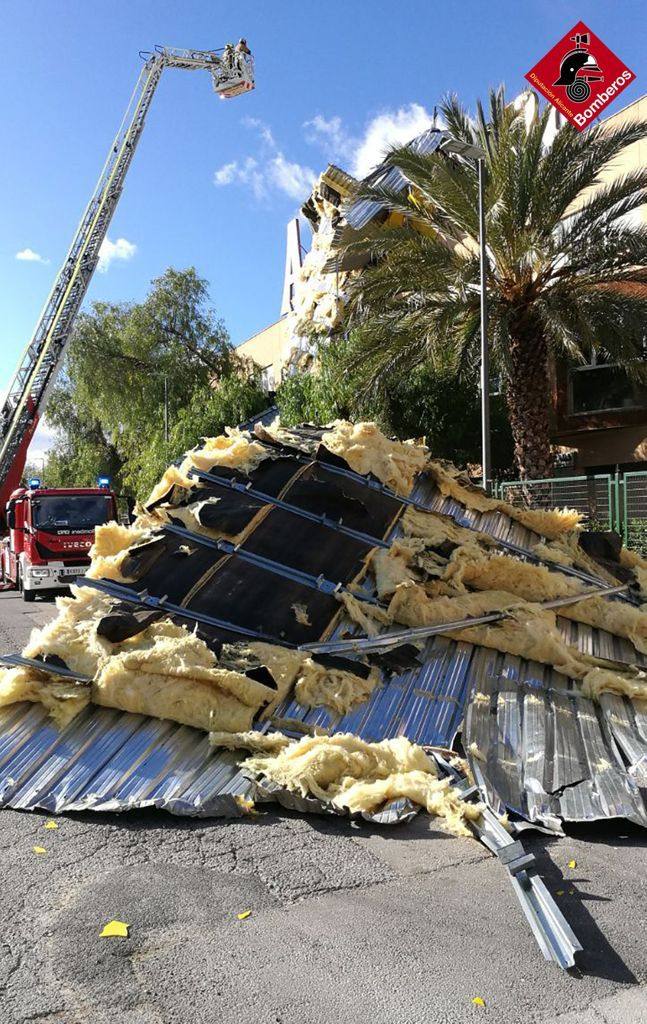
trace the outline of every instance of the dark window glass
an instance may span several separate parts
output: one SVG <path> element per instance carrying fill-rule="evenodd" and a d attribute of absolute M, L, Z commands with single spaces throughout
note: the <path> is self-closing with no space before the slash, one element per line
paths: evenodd
<path fill-rule="evenodd" d="M 67 529 L 90 530 L 95 526 L 108 522 L 113 516 L 112 499 L 105 495 L 61 496 L 44 496 L 35 500 L 33 504 L 33 524 L 42 529 Z"/>
<path fill-rule="evenodd" d="M 603 365 L 572 370 L 570 374 L 571 396 L 571 414 L 579 414 L 599 411 L 641 408 L 647 407 L 647 386 L 630 380 L 624 370 L 620 366 Z"/>

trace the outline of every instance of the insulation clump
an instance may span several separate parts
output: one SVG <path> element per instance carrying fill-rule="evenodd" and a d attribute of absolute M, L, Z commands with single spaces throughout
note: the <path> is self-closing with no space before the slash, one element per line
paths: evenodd
<path fill-rule="evenodd" d="M 446 830 L 456 835 L 471 835 L 467 823 L 479 819 L 483 809 L 482 805 L 465 803 L 447 778 L 439 778 L 435 763 L 421 748 L 402 736 L 377 743 L 368 743 L 351 734 L 338 734 L 331 737 L 307 737 L 291 743 L 277 754 L 252 757 L 244 762 L 244 769 L 252 775 L 263 777 L 293 792 L 315 797 L 351 813 L 374 812 L 390 800 L 406 798 L 440 819 Z"/>
<path fill-rule="evenodd" d="M 366 678 L 346 670 L 325 666 L 310 658 L 306 658 L 299 672 L 295 687 L 295 696 L 297 701 L 305 706 L 312 707 L 323 706 L 343 716 L 357 704 L 367 701 L 381 677 L 374 667 Z"/>
<path fill-rule="evenodd" d="M 387 438 L 373 422 L 351 423 L 340 419 L 332 424 L 332 429 L 323 434 L 322 443 L 327 449 L 345 460 L 353 471 L 362 475 L 372 474 L 381 482 L 402 496 L 408 496 L 411 492 L 416 475 L 425 468 L 428 452 L 426 448 L 411 441 L 403 442 Z"/>
<path fill-rule="evenodd" d="M 189 491 L 195 488 L 197 481 L 188 474 L 195 469 L 209 472 L 217 467 L 236 469 L 248 474 L 258 467 L 263 460 L 269 457 L 269 452 L 247 432 L 236 428 L 227 428 L 226 434 L 204 439 L 202 445 L 186 453 L 180 466 L 170 466 L 153 490 L 144 505 L 144 509 L 150 509 L 159 502 L 171 500 L 176 488 L 185 491 Z"/>

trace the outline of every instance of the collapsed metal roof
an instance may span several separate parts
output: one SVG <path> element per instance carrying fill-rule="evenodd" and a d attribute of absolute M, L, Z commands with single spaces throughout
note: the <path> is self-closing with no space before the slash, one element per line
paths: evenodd
<path fill-rule="evenodd" d="M 366 570 L 366 556 L 377 546 L 387 549 L 402 532 L 400 519 L 407 506 L 436 511 L 469 528 L 495 537 L 505 549 L 530 558 L 539 536 L 501 512 L 478 513 L 441 494 L 427 475 L 420 475 L 409 498 L 399 495 L 370 475 L 362 476 L 321 444 L 322 429 L 309 426 L 278 442 L 262 430 L 263 417 L 256 417 L 258 433 L 272 455 L 249 473 L 239 470 L 195 471 L 202 498 L 217 497 L 197 532 L 171 515 L 154 542 L 132 552 L 125 580 L 85 580 L 112 598 L 132 633 L 155 617 L 190 624 L 213 649 L 252 636 L 293 648 L 360 636 L 359 627 L 340 611 L 339 595 L 349 589 L 369 606 L 377 600 Z M 345 715 L 299 704 L 291 692 L 268 714 L 260 712 L 256 727 L 299 735 L 310 732 L 351 732 L 370 742 L 403 735 L 421 745 L 451 748 L 464 721 L 463 741 L 479 791 L 495 815 L 508 810 L 521 819 L 558 831 L 562 822 L 624 817 L 647 826 L 647 706 L 639 701 L 609 693 L 596 702 L 581 696 L 576 685 L 548 666 L 443 636 L 432 636 L 420 651 L 405 651 L 384 665 L 384 683 Z M 241 814 L 246 800 L 259 797 L 259 787 L 240 770 L 241 754 L 210 750 L 207 735 L 187 726 L 91 705 L 59 732 L 41 705 L 17 704 L 0 711 L 0 805 L 50 810 L 123 810 L 152 805 L 179 814 L 210 816 Z M 488 811 L 480 836 L 503 859 L 545 954 L 569 967 L 578 945 L 547 893 L 540 892 L 534 867 Z M 577 649 L 628 664 L 645 664 L 646 659 L 623 638 L 562 618 L 561 631 Z M 38 670 L 56 676 L 66 672 L 61 664 L 40 662 Z M 347 660 L 358 669 L 367 662 L 359 647 Z M 400 820 L 407 810 L 386 808 L 384 820 Z M 217 531 L 244 536 L 239 544 L 216 538 Z M 295 604 L 308 610 L 305 617 L 294 616 Z M 291 807 L 294 796 L 278 795 Z"/>

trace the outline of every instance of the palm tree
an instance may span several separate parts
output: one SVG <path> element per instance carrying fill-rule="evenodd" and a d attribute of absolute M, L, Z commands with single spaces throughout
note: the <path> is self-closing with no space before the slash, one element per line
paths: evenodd
<path fill-rule="evenodd" d="M 644 373 L 643 350 L 647 310 L 647 227 L 633 212 L 647 201 L 647 167 L 601 185 L 601 170 L 627 146 L 647 136 L 647 123 L 626 123 L 614 128 L 598 125 L 581 134 L 569 126 L 554 132 L 554 110 L 540 107 L 535 93 L 520 107 L 507 102 L 503 87 L 491 91 L 487 116 L 480 104 L 474 120 L 453 95 L 440 106 L 448 135 L 486 150 L 487 289 L 492 360 L 502 377 L 515 445 L 515 459 L 521 478 L 548 477 L 552 467 L 549 415 L 552 359 L 556 356 L 587 363 L 594 347 L 635 374 Z M 366 265 L 352 285 L 346 327 L 353 330 L 355 367 L 361 366 L 366 388 L 387 387 L 390 376 L 431 360 L 450 358 L 459 371 L 478 364 L 479 286 L 477 177 L 474 166 L 436 151 L 425 155 L 406 147 L 392 150 L 386 163 L 401 169 L 409 185 L 405 190 L 368 182 L 360 183 L 350 202 L 373 199 L 394 214 L 383 227 L 368 225 L 341 247 L 340 261 Z"/>

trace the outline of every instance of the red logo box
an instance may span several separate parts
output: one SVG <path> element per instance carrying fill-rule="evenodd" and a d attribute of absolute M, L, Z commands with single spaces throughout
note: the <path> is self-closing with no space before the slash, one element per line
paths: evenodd
<path fill-rule="evenodd" d="M 524 77 L 536 89 L 562 113 L 574 127 L 582 132 L 636 78 L 635 74 L 582 22 L 578 22 Z"/>

